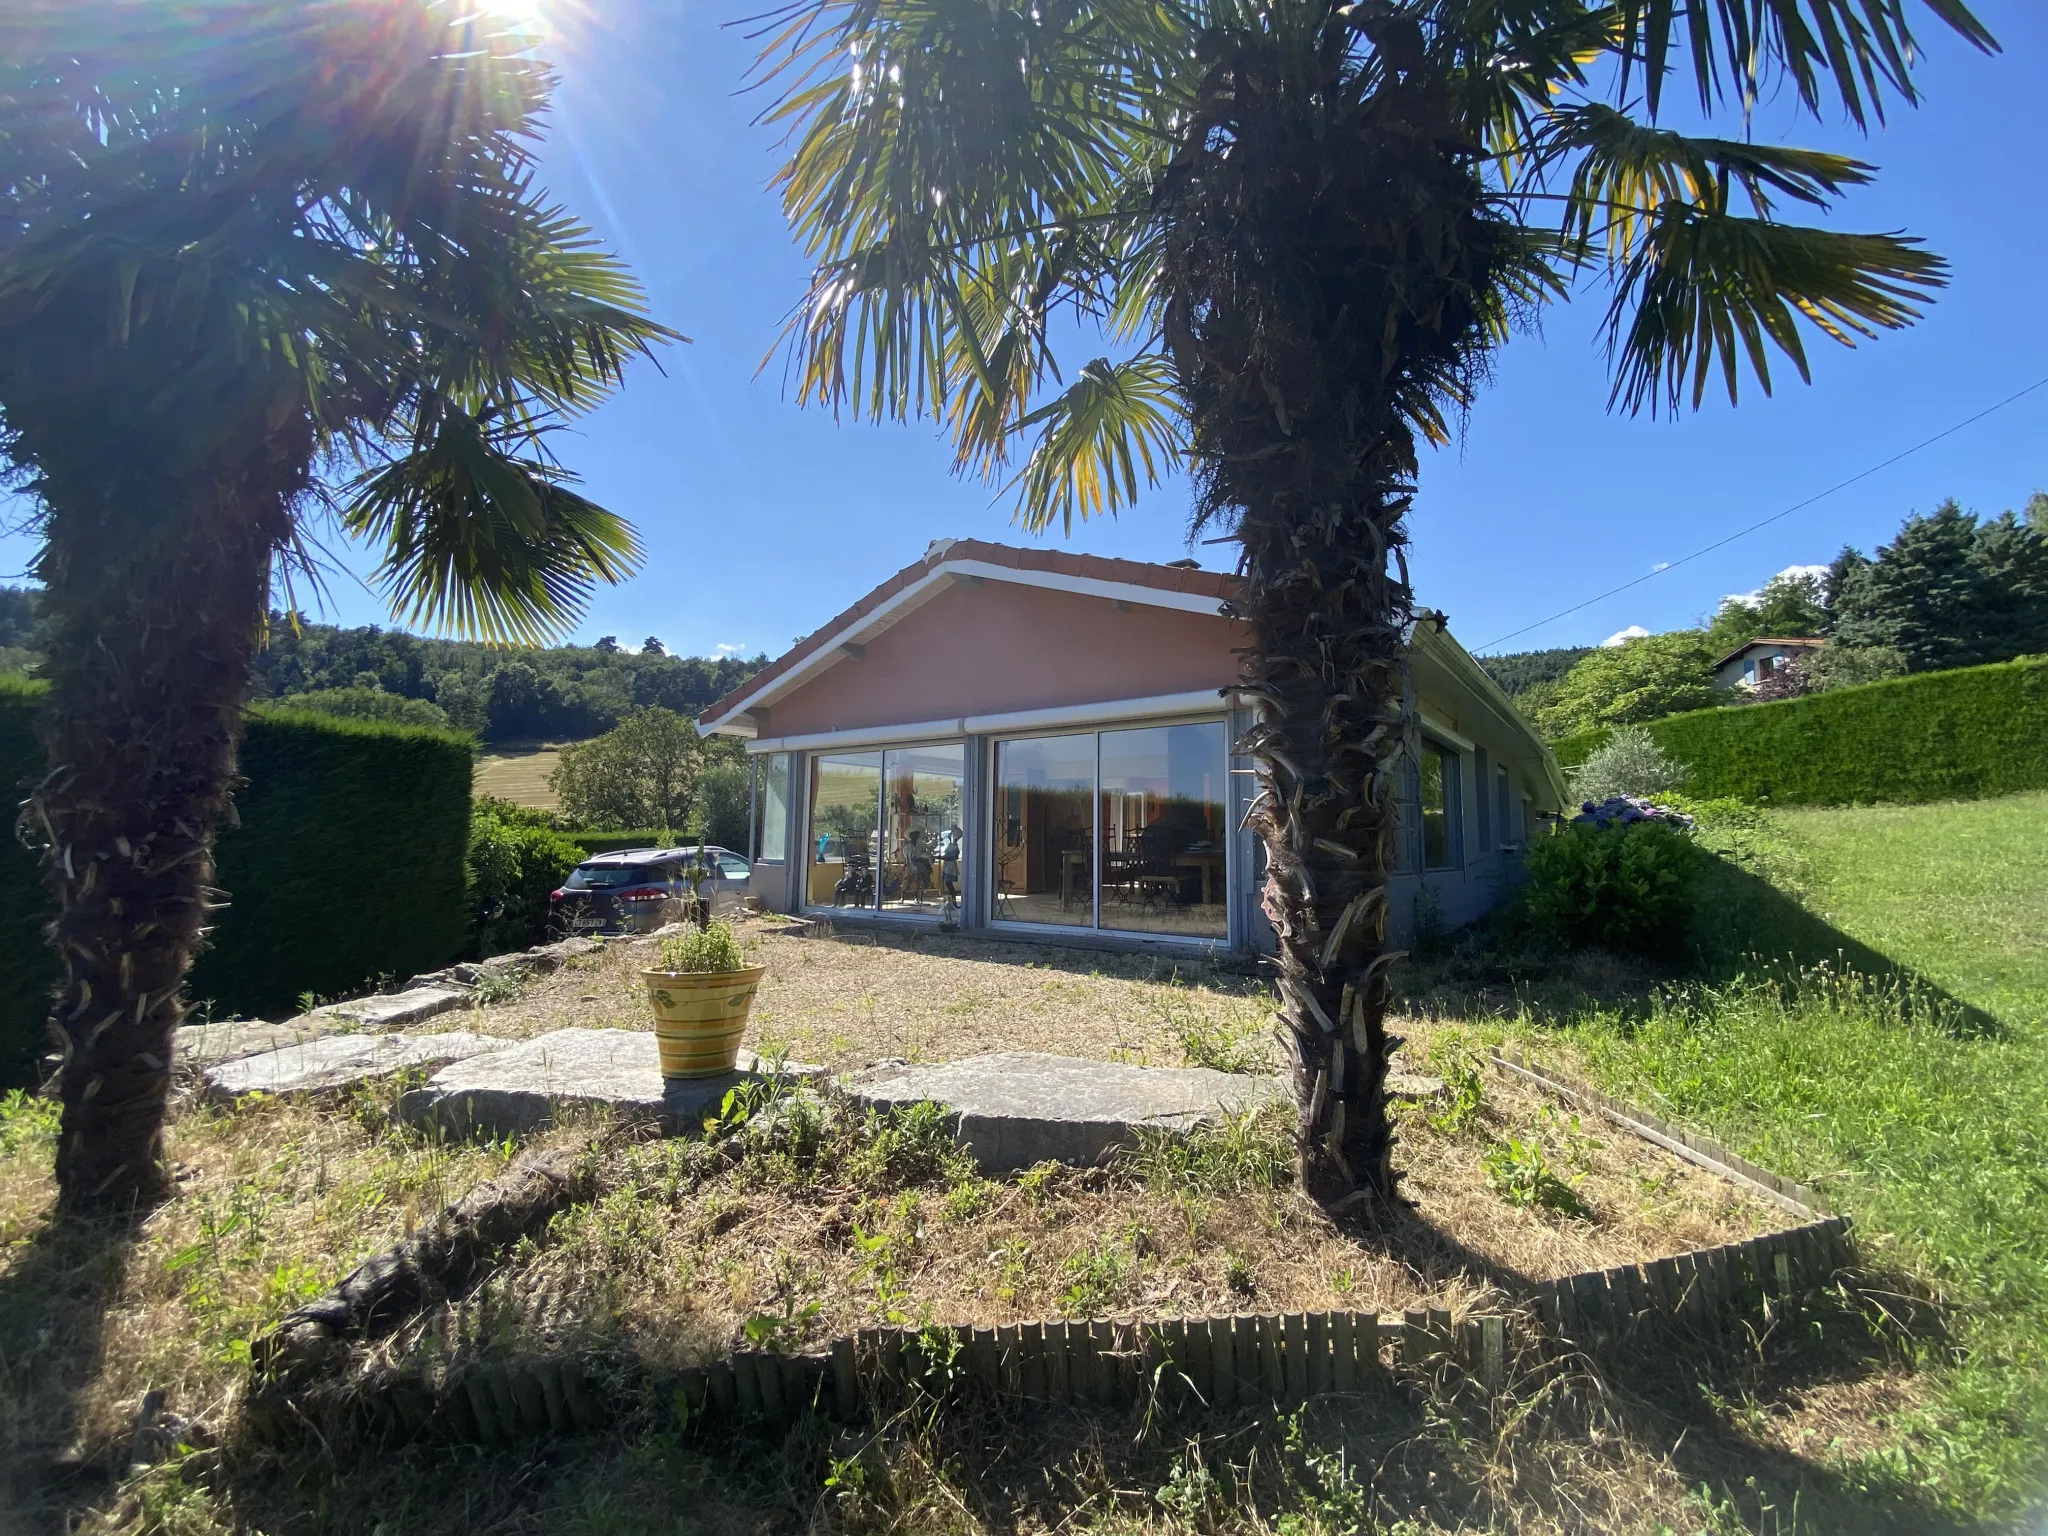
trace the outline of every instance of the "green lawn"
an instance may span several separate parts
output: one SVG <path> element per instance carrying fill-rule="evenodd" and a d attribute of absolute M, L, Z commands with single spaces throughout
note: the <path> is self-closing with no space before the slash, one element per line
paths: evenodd
<path fill-rule="evenodd" d="M 1724 930 L 1717 983 L 1667 994 L 1644 1009 L 1595 1009 L 1566 1027 L 1596 1074 L 1618 1090 L 1720 1132 L 1764 1163 L 1817 1184 L 1854 1215 L 1866 1258 L 1932 1281 L 1955 1307 L 1951 1348 L 1924 1350 L 1928 1401 L 1908 1414 L 1893 1447 L 1842 1458 L 1832 1472 L 1882 1498 L 1888 1490 L 1997 1527 L 2040 1504 L 2048 1431 L 2048 794 L 1979 802 L 1708 818 L 1702 832 L 1727 857 L 1709 884 L 1708 922 Z M 1780 967 L 1770 980 L 1733 963 L 1737 946 L 1764 947 L 1786 934 L 1804 969 Z M 1828 956 L 1847 953 L 1851 974 Z"/>
<path fill-rule="evenodd" d="M 1925 806 L 1787 811 L 1778 818 L 1810 858 L 1813 883 L 1808 905 L 1868 945 L 1915 969 L 2011 1026 L 2048 1027 L 2048 792 L 1992 800 Z"/>

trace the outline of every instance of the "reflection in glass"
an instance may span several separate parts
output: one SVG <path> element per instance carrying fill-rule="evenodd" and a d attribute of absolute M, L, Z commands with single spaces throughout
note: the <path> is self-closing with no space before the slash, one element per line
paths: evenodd
<path fill-rule="evenodd" d="M 786 850 L 789 798 L 790 753 L 767 754 L 763 766 L 757 857 L 763 861 L 780 862 L 786 858 Z"/>
<path fill-rule="evenodd" d="M 1100 737 L 1102 882 L 1101 924 L 1103 928 L 1226 938 L 1225 729 L 1221 721 L 1102 732 Z"/>
<path fill-rule="evenodd" d="M 1088 927 L 1093 925 L 1093 850 L 1091 827 L 1096 737 L 1090 734 L 999 742 L 997 746 L 995 776 L 996 818 L 992 915 L 996 920 Z"/>
<path fill-rule="evenodd" d="M 814 759 L 809 827 L 807 902 L 813 905 L 874 907 L 876 899 L 873 852 L 879 810 L 882 756 L 880 752 L 821 754 Z"/>
<path fill-rule="evenodd" d="M 1457 863 L 1454 846 L 1452 816 L 1456 763 L 1456 755 L 1425 742 L 1421 754 L 1420 781 L 1420 813 L 1424 869 L 1452 868 Z"/>
<path fill-rule="evenodd" d="M 884 756 L 883 778 L 884 796 L 880 904 L 884 910 L 927 913 L 957 920 L 960 865 L 964 844 L 962 788 L 964 775 L 964 748 L 959 743 L 888 750 Z"/>

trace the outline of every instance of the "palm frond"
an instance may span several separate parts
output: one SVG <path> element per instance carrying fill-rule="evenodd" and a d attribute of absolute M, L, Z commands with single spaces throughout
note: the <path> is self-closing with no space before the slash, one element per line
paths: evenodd
<path fill-rule="evenodd" d="M 438 402 L 433 436 L 389 464 L 366 471 L 354 484 L 341 520 L 350 533 L 382 542 L 387 552 L 375 576 L 406 620 L 448 628 L 460 637 L 535 645 L 560 637 L 580 618 L 596 581 L 616 582 L 632 574 L 640 560 L 640 548 L 628 523 L 572 490 L 558 466 L 507 450 L 530 439 L 523 431 L 507 438 L 449 402 Z"/>
<path fill-rule="evenodd" d="M 1717 364 L 1732 404 L 1745 361 L 1767 395 L 1770 391 L 1769 352 L 1774 347 L 1810 380 L 1800 320 L 1845 345 L 1913 322 L 1925 297 L 1946 282 L 1946 262 L 1899 235 L 1845 233 L 1782 224 L 1671 201 L 1661 205 L 1637 251 L 1622 270 L 1607 320 L 1608 344 L 1617 366 L 1612 399 L 1632 411 L 1680 408 L 1690 383 L 1691 406 L 1698 407 Z"/>
<path fill-rule="evenodd" d="M 1830 95 L 1860 128 L 1882 119 L 1888 93 L 1910 104 L 1919 99 L 1910 72 L 1921 50 L 1911 27 L 1915 9 L 1985 52 L 1997 51 L 1997 41 L 1962 0 L 1785 0 L 1614 0 L 1626 42 L 1622 94 L 1628 94 L 1632 70 L 1639 69 L 1645 101 L 1653 118 L 1659 113 L 1664 83 L 1674 67 L 1674 51 L 1688 56 L 1700 106 L 1709 112 L 1732 97 L 1746 110 L 1761 98 L 1774 80 L 1788 80 L 1806 111 L 1819 113 Z"/>
<path fill-rule="evenodd" d="M 1563 161 L 1573 166 L 1562 226 L 1585 248 L 1600 230 L 1611 257 L 1626 261 L 1663 205 L 1671 201 L 1726 208 L 1731 191 L 1740 189 L 1757 215 L 1769 216 L 1775 194 L 1817 207 L 1826 207 L 1846 189 L 1869 182 L 1876 168 L 1852 158 L 1827 152 L 1678 133 L 1643 124 L 1611 106 L 1595 102 L 1561 106 L 1542 124 L 1535 142 L 1538 165 L 1546 169 Z"/>
<path fill-rule="evenodd" d="M 1074 519 L 1113 513 L 1137 499 L 1141 471 L 1146 486 L 1155 485 L 1186 447 L 1184 409 L 1170 362 L 1160 353 L 1146 353 L 1117 364 L 1100 357 L 1085 366 L 1068 389 L 1018 422 L 1018 433 L 1038 432 L 1031 455 L 1011 484 L 1017 493 L 1016 520 L 1030 531 L 1041 531 L 1057 520 L 1070 534 Z"/>

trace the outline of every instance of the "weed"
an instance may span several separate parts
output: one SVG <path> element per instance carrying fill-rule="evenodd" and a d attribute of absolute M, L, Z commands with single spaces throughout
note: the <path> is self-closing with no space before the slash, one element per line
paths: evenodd
<path fill-rule="evenodd" d="M 1483 1082 L 1477 1063 L 1464 1051 L 1449 1054 L 1438 1064 L 1446 1086 L 1446 1100 L 1440 1110 L 1428 1116 L 1427 1123 L 1431 1129 L 1444 1136 L 1455 1138 L 1464 1135 L 1479 1118 L 1483 1097 Z"/>
<path fill-rule="evenodd" d="M 1123 1155 L 1123 1162 L 1142 1182 L 1166 1194 L 1224 1193 L 1249 1188 L 1275 1188 L 1292 1176 L 1285 1113 L 1276 1109 L 1252 1109 L 1182 1132 L 1141 1128 L 1137 1144 Z"/>
<path fill-rule="evenodd" d="M 998 1186 L 991 1181 L 975 1176 L 969 1176 L 953 1184 L 948 1190 L 942 1208 L 946 1220 L 956 1222 L 970 1221 L 983 1214 L 993 1206 Z"/>
<path fill-rule="evenodd" d="M 484 970 L 472 986 L 471 997 L 475 1004 L 485 1006 L 496 1005 L 516 999 L 527 989 L 531 979 L 529 973 L 522 969 Z"/>
<path fill-rule="evenodd" d="M 1552 1171 L 1539 1140 L 1511 1137 L 1506 1140 L 1490 1142 L 1481 1155 L 1481 1165 L 1489 1188 L 1510 1204 L 1522 1208 L 1542 1208 L 1579 1218 L 1590 1214 L 1571 1186 Z"/>
<path fill-rule="evenodd" d="M 996 1274 L 995 1296 L 1005 1303 L 1014 1302 L 1029 1279 L 1031 1248 L 1021 1239 L 1011 1239 L 998 1247 L 989 1255 L 989 1261 Z"/>
<path fill-rule="evenodd" d="M 0 1100 L 0 1156 L 23 1154 L 40 1157 L 54 1150 L 61 1114 L 57 1101 L 41 1098 L 22 1089 L 9 1090 Z"/>
<path fill-rule="evenodd" d="M 1166 1029 L 1179 1044 L 1186 1065 L 1239 1074 L 1261 1075 L 1272 1070 L 1271 1025 L 1263 1010 L 1233 1017 L 1206 1012 L 1181 996 L 1172 996 L 1160 1007 Z"/>
<path fill-rule="evenodd" d="M 1224 1277 L 1227 1285 L 1234 1294 L 1248 1297 L 1256 1293 L 1256 1277 L 1254 1262 L 1241 1251 L 1234 1249 L 1226 1254 Z"/>
<path fill-rule="evenodd" d="M 1189 1443 L 1170 1469 L 1168 1482 L 1155 1492 L 1154 1499 L 1174 1520 L 1183 1525 L 1199 1527 L 1205 1525 L 1223 1501 L 1221 1486 L 1204 1459 L 1198 1441 Z"/>
<path fill-rule="evenodd" d="M 1116 1241 L 1103 1241 L 1069 1257 L 1062 1266 L 1062 1276 L 1068 1283 L 1058 1302 L 1065 1315 L 1076 1317 L 1093 1316 L 1109 1309 L 1128 1289 L 1135 1267 L 1135 1257 L 1128 1246 Z"/>
<path fill-rule="evenodd" d="M 945 1105 L 925 1100 L 886 1114 L 871 1112 L 863 1127 L 863 1144 L 848 1158 L 845 1172 L 850 1182 L 861 1188 L 893 1188 L 933 1182 L 957 1183 L 972 1175 L 972 1159 L 955 1143 L 952 1125 Z"/>
<path fill-rule="evenodd" d="M 749 1348 L 781 1352 L 795 1347 L 814 1325 L 823 1307 L 816 1299 L 799 1306 L 792 1295 L 784 1297 L 780 1312 L 753 1314 L 745 1320 L 742 1331 Z"/>

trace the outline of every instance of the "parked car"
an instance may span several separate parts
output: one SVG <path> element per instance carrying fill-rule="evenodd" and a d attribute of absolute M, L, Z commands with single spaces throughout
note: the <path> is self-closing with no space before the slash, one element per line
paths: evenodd
<path fill-rule="evenodd" d="M 691 891 L 685 868 L 697 859 L 697 848 L 621 850 L 592 857 L 576 867 L 550 898 L 550 928 L 555 934 L 645 933 L 683 916 Z M 701 888 L 715 915 L 732 911 L 742 906 L 750 887 L 750 866 L 743 857 L 725 848 L 707 845 L 703 851 L 714 872 Z"/>

